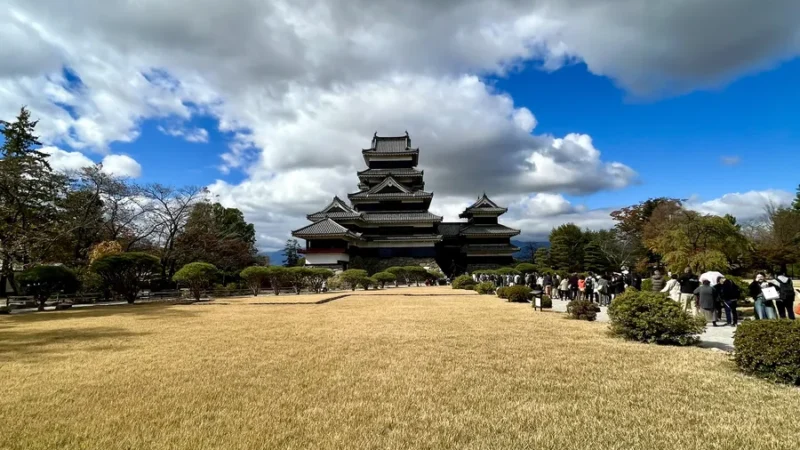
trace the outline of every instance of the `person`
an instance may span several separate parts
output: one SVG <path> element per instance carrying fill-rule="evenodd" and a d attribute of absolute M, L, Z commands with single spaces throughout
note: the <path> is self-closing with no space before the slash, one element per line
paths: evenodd
<path fill-rule="evenodd" d="M 586 277 L 582 275 L 578 277 L 578 299 L 585 299 L 586 297 Z"/>
<path fill-rule="evenodd" d="M 610 302 L 609 298 L 609 294 L 610 288 L 608 280 L 605 279 L 603 275 L 598 275 L 598 279 L 594 289 L 598 292 L 600 306 L 607 306 Z"/>
<path fill-rule="evenodd" d="M 664 287 L 665 281 L 659 270 L 655 270 L 653 276 L 651 277 L 652 283 L 652 290 L 655 292 L 661 292 Z"/>
<path fill-rule="evenodd" d="M 718 282 L 717 286 L 719 297 L 722 302 L 725 309 L 726 325 L 731 326 L 738 326 L 738 313 L 737 309 L 740 290 L 738 286 L 730 280 L 723 276 L 718 278 L 717 282 Z"/>
<path fill-rule="evenodd" d="M 569 299 L 574 301 L 577 297 L 577 294 L 579 289 L 578 282 L 578 278 L 577 273 L 573 273 L 569 278 Z"/>
<path fill-rule="evenodd" d="M 685 311 L 689 311 L 689 310 L 695 299 L 694 291 L 700 286 L 697 277 L 692 272 L 690 268 L 686 267 L 683 275 L 679 278 L 680 288 L 680 299 Z"/>
<path fill-rule="evenodd" d="M 595 298 L 594 291 L 594 280 L 591 273 L 584 279 L 584 293 L 585 299 L 591 301 L 589 302 L 594 302 Z"/>
<path fill-rule="evenodd" d="M 642 277 L 637 273 L 633 273 L 631 286 L 636 289 L 636 290 L 641 291 L 642 283 Z"/>
<path fill-rule="evenodd" d="M 680 289 L 680 285 L 677 274 L 674 273 L 670 275 L 670 279 L 660 291 L 660 292 L 664 293 L 668 293 L 669 297 L 674 301 L 679 302 L 681 293 Z"/>
<path fill-rule="evenodd" d="M 777 277 L 778 284 L 778 290 L 780 295 L 780 299 L 777 303 L 778 314 L 780 318 L 788 318 L 795 321 L 795 315 L 793 305 L 795 298 L 795 293 L 792 280 L 784 274 L 782 274 Z"/>
<path fill-rule="evenodd" d="M 717 319 L 715 311 L 715 305 L 717 297 L 717 292 L 710 284 L 710 280 L 705 279 L 701 285 L 695 289 L 693 293 L 696 299 L 698 309 L 702 312 L 707 322 L 712 322 L 713 327 L 717 327 Z"/>
<path fill-rule="evenodd" d="M 543 278 L 543 283 L 545 287 L 545 291 L 548 296 L 552 297 L 552 287 L 553 283 L 552 276 L 548 273 L 546 273 Z"/>
<path fill-rule="evenodd" d="M 568 300 L 569 290 L 569 278 L 565 277 L 559 281 L 559 298 L 563 300 Z"/>
<path fill-rule="evenodd" d="M 625 289 L 625 283 L 623 277 L 620 275 L 615 277 L 612 281 L 612 291 L 613 297 L 609 300 L 612 300 L 623 293 L 624 293 Z"/>
<path fill-rule="evenodd" d="M 758 273 L 754 281 L 749 286 L 748 290 L 751 297 L 753 297 L 755 304 L 754 308 L 757 320 L 774 319 L 778 317 L 773 307 L 774 300 L 767 300 L 764 294 L 764 289 L 775 286 L 767 281 L 765 275 L 762 273 Z"/>

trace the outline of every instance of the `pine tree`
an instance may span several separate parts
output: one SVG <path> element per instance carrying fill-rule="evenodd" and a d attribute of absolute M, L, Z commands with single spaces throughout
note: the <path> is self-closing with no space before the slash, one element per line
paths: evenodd
<path fill-rule="evenodd" d="M 537 249 L 534 255 L 534 262 L 537 266 L 540 271 L 546 269 L 552 268 L 549 251 L 546 247 L 542 247 Z"/>
<path fill-rule="evenodd" d="M 599 245 L 596 241 L 592 240 L 584 247 L 584 269 L 594 273 L 605 273 L 609 268 L 609 264 L 607 259 L 603 254 Z"/>
<path fill-rule="evenodd" d="M 551 244 L 550 253 L 550 259 L 553 266 L 556 270 L 579 271 L 583 269 L 583 249 L 585 240 L 582 231 L 574 224 L 568 223 L 555 228 L 551 232 L 549 239 Z"/>
<path fill-rule="evenodd" d="M 65 196 L 68 185 L 66 177 L 54 173 L 47 161 L 47 155 L 37 150 L 41 144 L 35 134 L 36 121 L 31 120 L 29 111 L 23 107 L 13 123 L 0 119 L 1 132 L 4 142 L 0 150 L 0 258 L 3 262 L 0 289 L 4 289 L 8 279 L 17 291 L 14 279 L 14 266 L 29 265 L 46 257 L 49 248 L 59 240 L 61 228 L 55 225 L 58 218 L 57 201 Z"/>
<path fill-rule="evenodd" d="M 797 192 L 796 196 L 792 204 L 792 208 L 796 211 L 800 211 L 800 185 L 798 185 Z"/>
<path fill-rule="evenodd" d="M 299 254 L 300 245 L 296 239 L 288 239 L 285 246 L 283 254 L 285 258 L 285 267 L 293 267 L 298 265 L 300 259 Z"/>

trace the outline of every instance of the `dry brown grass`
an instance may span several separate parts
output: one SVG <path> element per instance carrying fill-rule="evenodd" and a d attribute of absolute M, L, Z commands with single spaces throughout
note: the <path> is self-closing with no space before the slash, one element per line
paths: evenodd
<path fill-rule="evenodd" d="M 555 313 L 533 312 L 529 305 L 511 304 L 490 296 L 396 296 L 390 291 L 364 293 L 320 305 L 142 305 L 0 318 L 0 449 L 60 448 L 135 449 L 367 448 L 382 449 L 442 448 L 635 449 L 796 449 L 800 440 L 800 390 L 738 375 L 726 355 L 696 348 L 670 348 L 628 343 L 606 337 L 604 324 L 570 321 Z M 454 294 L 464 292 L 433 288 L 398 290 L 394 293 Z"/>

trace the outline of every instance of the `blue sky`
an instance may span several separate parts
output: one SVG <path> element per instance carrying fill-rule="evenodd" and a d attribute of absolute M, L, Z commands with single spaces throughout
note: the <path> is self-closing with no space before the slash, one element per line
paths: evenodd
<path fill-rule="evenodd" d="M 8 6 L 0 15 L 1 56 L 10 51 L 0 69 L 0 116 L 10 118 L 25 104 L 41 122 L 38 130 L 57 170 L 71 170 L 101 161 L 105 171 L 143 183 L 205 185 L 224 205 L 241 209 L 256 226 L 261 249 L 276 248 L 334 195 L 356 191 L 355 171 L 363 169 L 359 149 L 368 146 L 372 134 L 393 135 L 408 131 L 421 150 L 427 185 L 435 194 L 432 210 L 450 221 L 483 190 L 510 209 L 504 221 L 523 230 L 523 238 L 539 239 L 555 226 L 568 221 L 592 229 L 612 227 L 609 211 L 658 195 L 689 199 L 687 206 L 706 213 L 733 214 L 743 220 L 757 220 L 767 203 L 787 204 L 796 189 L 800 139 L 795 109 L 800 99 L 800 1 L 776 0 L 766 9 L 754 0 L 692 2 L 669 0 L 657 4 L 606 0 L 560 1 L 474 0 L 467 2 L 353 0 L 191 1 L 150 4 L 143 2 L 75 0 L 68 5 L 56 0 L 6 0 Z"/>

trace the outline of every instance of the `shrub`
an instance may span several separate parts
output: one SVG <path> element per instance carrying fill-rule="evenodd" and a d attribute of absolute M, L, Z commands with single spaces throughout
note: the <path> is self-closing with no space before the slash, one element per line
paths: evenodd
<path fill-rule="evenodd" d="M 646 292 L 651 292 L 653 289 L 653 282 L 652 278 L 646 278 L 642 280 L 641 289 L 641 291 Z"/>
<path fill-rule="evenodd" d="M 400 282 L 403 282 L 410 286 L 410 281 L 407 273 L 404 267 L 395 266 L 393 267 L 389 267 L 384 271 L 394 275 L 396 279 L 395 280 L 395 287 L 397 287 Z"/>
<path fill-rule="evenodd" d="M 491 282 L 483 282 L 476 285 L 475 284 L 475 289 L 478 293 L 483 295 L 487 294 L 491 294 L 494 293 L 495 289 L 495 285 Z"/>
<path fill-rule="evenodd" d="M 309 284 L 309 279 L 314 273 L 312 268 L 301 266 L 294 266 L 286 269 L 286 282 L 294 289 L 296 294 L 299 295 L 304 287 Z"/>
<path fill-rule="evenodd" d="M 146 279 L 159 271 L 161 267 L 159 259 L 152 255 L 141 252 L 128 252 L 116 254 L 106 255 L 94 261 L 91 265 L 91 270 L 96 273 L 102 278 L 105 285 L 122 297 L 129 303 L 134 303 L 140 288 Z"/>
<path fill-rule="evenodd" d="M 307 280 L 310 288 L 315 292 L 320 293 L 326 281 L 331 278 L 335 274 L 330 269 L 320 268 L 312 268 Z"/>
<path fill-rule="evenodd" d="M 63 266 L 49 265 L 40 265 L 27 269 L 18 276 L 18 280 L 27 294 L 33 296 L 37 302 L 39 311 L 43 311 L 46 302 L 50 296 L 58 292 L 73 293 L 79 288 L 79 281 L 75 273 Z"/>
<path fill-rule="evenodd" d="M 343 271 L 340 275 L 341 279 L 353 292 L 362 280 L 369 277 L 366 270 L 358 269 L 350 269 Z"/>
<path fill-rule="evenodd" d="M 507 291 L 508 287 L 500 287 L 496 289 L 496 293 L 498 297 L 503 299 L 507 299 Z"/>
<path fill-rule="evenodd" d="M 507 298 L 509 302 L 526 302 L 530 300 L 531 289 L 529 287 L 520 285 L 514 285 L 506 288 L 505 293 Z"/>
<path fill-rule="evenodd" d="M 600 307 L 592 302 L 585 300 L 573 300 L 567 304 L 567 312 L 570 318 L 580 320 L 595 321 L 597 317 L 597 313 L 600 312 Z"/>
<path fill-rule="evenodd" d="M 764 320 L 760 321 L 748 321 L 742 322 L 735 332 L 734 341 L 735 354 L 734 359 L 739 369 L 746 373 L 768 379 L 772 381 L 800 385 L 800 322 L 788 320 Z"/>
<path fill-rule="evenodd" d="M 387 282 L 393 282 L 397 279 L 395 275 L 387 271 L 388 272 L 379 272 L 372 276 L 379 284 L 381 288 L 384 288 Z"/>
<path fill-rule="evenodd" d="M 457 277 L 453 280 L 451 284 L 453 289 L 465 289 L 469 290 L 476 284 L 472 277 L 468 275 L 462 275 Z"/>
<path fill-rule="evenodd" d="M 345 284 L 340 274 L 339 275 L 335 275 L 331 277 L 327 280 L 327 287 L 329 291 L 334 291 L 341 290 L 345 288 Z"/>
<path fill-rule="evenodd" d="M 185 265 L 173 275 L 173 281 L 186 285 L 190 291 L 195 300 L 199 301 L 202 291 L 211 284 L 219 271 L 213 264 L 202 262 L 193 262 Z"/>
<path fill-rule="evenodd" d="M 269 271 L 268 267 L 260 266 L 253 266 L 243 269 L 240 273 L 240 277 L 244 280 L 254 296 L 258 295 L 264 282 L 268 280 L 269 275 Z"/>
<path fill-rule="evenodd" d="M 420 282 L 425 280 L 428 275 L 428 271 L 420 266 L 406 266 L 402 268 L 408 275 L 409 280 L 415 282 L 418 287 Z"/>
<path fill-rule="evenodd" d="M 541 304 L 543 309 L 551 309 L 553 306 L 551 297 L 547 295 L 542 295 L 542 299 Z"/>
<path fill-rule="evenodd" d="M 282 286 L 287 283 L 289 276 L 288 268 L 279 266 L 268 266 L 266 273 L 274 294 L 276 295 L 280 295 L 280 290 Z"/>
<path fill-rule="evenodd" d="M 682 309 L 680 305 L 663 294 L 652 292 L 641 292 L 631 290 L 624 293 L 614 299 L 608 311 L 611 322 L 611 333 L 626 339 L 649 343 L 680 345 L 689 345 L 698 342 L 698 335 L 705 330 L 705 320 L 700 317 L 695 317 Z"/>

